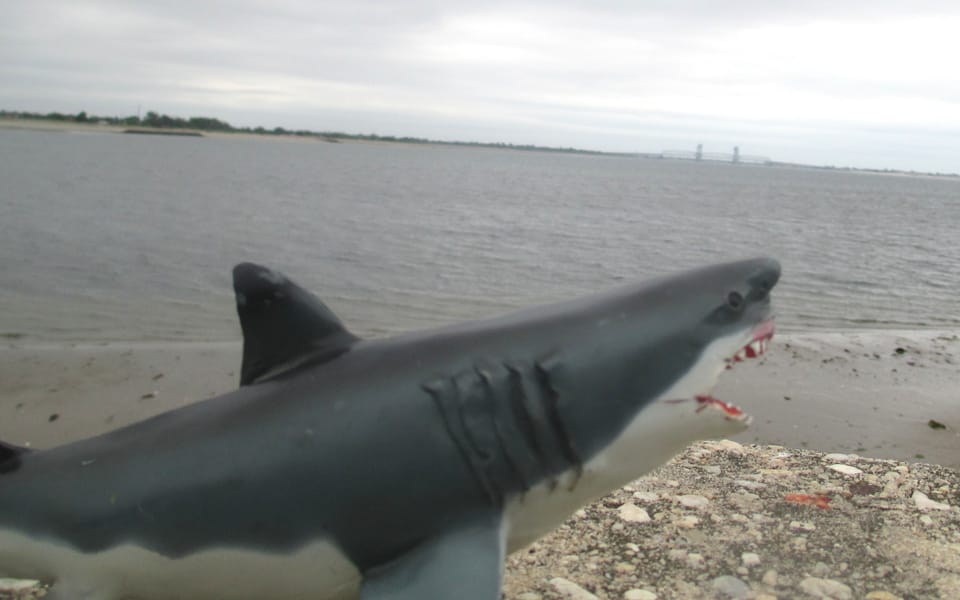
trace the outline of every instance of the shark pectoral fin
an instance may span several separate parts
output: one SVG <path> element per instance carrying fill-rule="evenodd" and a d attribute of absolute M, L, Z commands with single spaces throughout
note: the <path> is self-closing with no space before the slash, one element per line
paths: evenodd
<path fill-rule="evenodd" d="M 335 358 L 348 351 L 358 338 L 346 330 L 342 322 L 321 300 L 280 273 L 252 263 L 240 263 L 233 268 L 233 281 L 238 312 L 244 339 L 240 386 L 248 385 L 265 381 L 307 363 L 314 364 Z"/>
<path fill-rule="evenodd" d="M 501 517 L 497 515 L 474 519 L 425 542 L 388 563 L 374 568 L 365 573 L 361 591 L 361 600 L 411 600 L 453 598 L 460 600 L 499 600 L 505 549 L 505 542 L 500 525 Z"/>

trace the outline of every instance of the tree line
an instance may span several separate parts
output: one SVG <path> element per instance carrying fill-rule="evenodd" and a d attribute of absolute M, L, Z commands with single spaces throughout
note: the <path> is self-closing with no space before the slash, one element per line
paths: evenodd
<path fill-rule="evenodd" d="M 325 131 L 317 132 L 303 129 L 291 130 L 280 127 L 269 129 L 262 127 L 234 127 L 227 122 L 216 118 L 197 116 L 184 118 L 148 111 L 144 117 L 134 116 L 109 116 L 89 115 L 84 111 L 74 114 L 54 112 L 40 113 L 0 110 L 0 118 L 19 119 L 31 119 L 131 127 L 145 127 L 161 129 L 185 129 L 202 131 L 307 137 L 314 137 L 327 141 L 356 140 L 405 143 L 412 144 L 435 144 L 495 148 L 534 151 L 602 155 L 635 156 L 630 154 L 594 151 L 568 147 L 561 148 L 540 146 L 529 144 L 516 144 L 497 142 L 446 141 L 404 136 L 398 136 L 371 134 L 352 134 L 334 131 Z"/>

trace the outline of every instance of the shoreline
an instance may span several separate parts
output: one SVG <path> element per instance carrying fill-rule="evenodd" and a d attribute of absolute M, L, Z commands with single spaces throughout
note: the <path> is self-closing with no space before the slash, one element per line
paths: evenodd
<path fill-rule="evenodd" d="M 913 462 L 929 462 L 960 470 L 960 402 L 955 385 L 960 379 L 960 332 L 948 330 L 872 331 L 793 333 L 776 335 L 768 352 L 758 360 L 740 364 L 722 375 L 713 395 L 743 408 L 754 419 L 749 429 L 733 439 L 743 443 L 773 444 Z M 91 436 L 237 388 L 242 348 L 241 340 L 183 342 L 165 341 L 123 341 L 51 342 L 20 338 L 0 341 L 0 441 L 43 448 Z M 931 421 L 945 428 L 931 428 Z"/>

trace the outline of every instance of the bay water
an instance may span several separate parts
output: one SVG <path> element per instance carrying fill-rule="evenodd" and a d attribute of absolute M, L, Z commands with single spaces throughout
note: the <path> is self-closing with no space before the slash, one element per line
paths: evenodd
<path fill-rule="evenodd" d="M 502 313 L 521 307 L 587 294 L 632 280 L 729 259 L 769 254 L 783 262 L 784 275 L 774 295 L 779 330 L 948 329 L 960 327 L 960 180 L 808 169 L 432 145 L 341 143 L 248 136 L 176 137 L 0 129 L 0 337 L 26 341 L 238 340 L 229 269 L 239 261 L 255 261 L 282 271 L 326 301 L 359 335 L 378 336 Z"/>

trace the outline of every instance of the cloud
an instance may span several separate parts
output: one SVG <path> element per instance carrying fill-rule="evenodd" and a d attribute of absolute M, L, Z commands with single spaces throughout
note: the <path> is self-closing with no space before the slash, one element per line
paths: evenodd
<path fill-rule="evenodd" d="M 691 145 L 701 141 L 750 146 L 758 153 L 822 163 L 824 143 L 862 139 L 865 131 L 904 146 L 937 149 L 917 165 L 918 152 L 892 154 L 858 146 L 849 151 L 862 165 L 958 170 L 946 153 L 960 155 L 958 142 L 947 139 L 960 131 L 960 84 L 951 74 L 953 57 L 960 55 L 960 5 L 950 2 L 735 2 L 689 1 L 625 2 L 525 1 L 461 2 L 394 1 L 310 2 L 305 0 L 170 2 L 38 0 L 7 5 L 0 27 L 0 107 L 24 109 L 132 113 L 138 105 L 163 112 L 220 116 L 238 124 L 366 131 L 457 139 L 488 135 L 486 139 L 654 152 L 667 143 Z"/>

